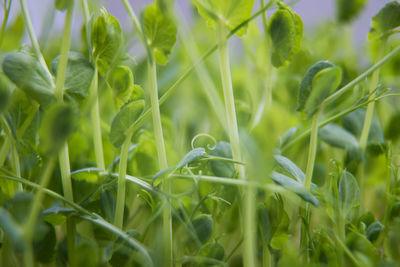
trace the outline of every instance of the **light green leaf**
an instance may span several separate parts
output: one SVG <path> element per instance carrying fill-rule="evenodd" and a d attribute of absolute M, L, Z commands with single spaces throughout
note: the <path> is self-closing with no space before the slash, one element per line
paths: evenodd
<path fill-rule="evenodd" d="M 9 79 L 29 96 L 44 106 L 51 104 L 55 99 L 52 86 L 52 82 L 46 72 L 36 58 L 27 54 L 18 52 L 7 53 L 2 64 L 3 71 Z"/>
<path fill-rule="evenodd" d="M 206 152 L 204 148 L 200 147 L 196 148 L 187 153 L 181 160 L 176 167 L 176 169 L 179 169 L 187 165 L 203 156 Z"/>
<path fill-rule="evenodd" d="M 155 2 L 147 7 L 144 11 L 143 18 L 143 23 L 144 31 L 148 44 L 157 63 L 161 65 L 165 65 L 168 61 L 168 57 L 176 41 L 176 37 L 177 31 L 176 27 L 172 19 L 163 15 L 163 14 Z"/>
<path fill-rule="evenodd" d="M 310 119 L 314 114 L 323 100 L 336 90 L 340 83 L 342 79 L 342 70 L 338 67 L 330 67 L 332 68 L 327 68 L 320 71 L 314 76 L 312 83 L 312 89 L 310 94 L 306 101 L 304 108 L 304 111 L 307 115 Z"/>
<path fill-rule="evenodd" d="M 300 85 L 299 92 L 298 106 L 297 111 L 303 110 L 306 103 L 311 93 L 312 89 L 313 80 L 317 73 L 324 69 L 334 67 L 334 64 L 328 61 L 319 61 L 310 67 L 307 71 Z"/>
<path fill-rule="evenodd" d="M 349 172 L 345 170 L 344 170 L 342 174 L 340 179 L 339 190 L 339 200 L 342 206 L 343 212 L 344 210 L 345 215 L 354 207 L 359 204 L 359 196 L 360 192 L 356 178 Z"/>
<path fill-rule="evenodd" d="M 8 106 L 11 93 L 11 85 L 9 81 L 1 74 L 0 75 L 0 114 L 7 109 Z"/>
<path fill-rule="evenodd" d="M 304 183 L 305 179 L 305 175 L 304 173 L 297 165 L 287 158 L 283 156 L 279 155 L 275 155 L 274 157 L 276 161 L 279 165 L 280 166 L 289 173 L 295 178 L 296 178 L 298 182 Z"/>
<path fill-rule="evenodd" d="M 230 30 L 234 29 L 236 27 L 244 21 L 250 17 L 254 4 L 254 0 L 192 0 L 192 2 L 196 7 L 200 15 L 205 19 L 210 27 L 215 27 L 215 26 L 220 18 Z M 241 36 L 246 33 L 247 25 L 235 33 L 239 36 Z"/>
<path fill-rule="evenodd" d="M 93 56 L 94 62 L 96 65 L 100 74 L 104 76 L 110 68 L 111 65 L 119 58 L 122 53 L 123 47 L 123 38 L 121 28 L 119 23 L 117 19 L 111 15 L 107 13 L 106 9 L 102 9 L 100 14 L 93 23 L 90 36 Z"/>
<path fill-rule="evenodd" d="M 337 16 L 339 21 L 344 23 L 349 22 L 355 18 L 360 12 L 364 7 L 367 1 L 365 0 L 338 0 L 336 1 L 337 11 Z"/>
<path fill-rule="evenodd" d="M 278 68 L 286 64 L 290 60 L 293 55 L 299 51 L 301 43 L 303 31 L 303 24 L 301 19 L 290 7 L 283 3 L 279 2 L 279 9 L 273 14 L 271 18 L 268 26 L 268 30 L 272 43 L 272 50 L 271 57 L 273 66 Z"/>
<path fill-rule="evenodd" d="M 132 93 L 134 89 L 134 80 L 133 75 L 130 69 L 126 66 L 118 66 L 111 72 L 108 78 L 110 86 L 113 90 L 113 94 L 115 106 L 119 109 L 123 105 L 130 100 Z"/>
<path fill-rule="evenodd" d="M 270 176 L 273 181 L 287 189 L 295 193 L 299 196 L 306 201 L 311 203 L 315 206 L 317 207 L 319 206 L 319 202 L 317 198 L 313 195 L 306 189 L 305 189 L 303 184 L 298 182 L 291 178 L 283 174 L 275 172 L 272 172 Z"/>
<path fill-rule="evenodd" d="M 378 13 L 372 18 L 371 27 L 368 37 L 370 39 L 374 39 L 380 37 L 389 31 L 400 26 L 400 3 L 397 1 L 392 1 L 387 3 L 386 3 L 384 7 L 380 9 Z"/>
<path fill-rule="evenodd" d="M 133 101 L 126 103 L 112 121 L 110 135 L 109 135 L 111 143 L 116 147 L 120 147 L 123 143 L 125 141 L 127 132 L 132 124 L 139 118 L 142 113 L 144 109 L 144 100 L 139 100 L 137 101 Z"/>
<path fill-rule="evenodd" d="M 64 93 L 73 98 L 77 97 L 83 99 L 87 97 L 89 88 L 91 84 L 93 77 L 94 71 L 92 66 L 85 56 L 77 52 L 68 52 L 68 60 L 66 72 L 65 77 L 64 89 Z M 54 75 L 58 75 L 57 74 L 59 59 L 59 55 L 51 61 L 51 68 Z"/>

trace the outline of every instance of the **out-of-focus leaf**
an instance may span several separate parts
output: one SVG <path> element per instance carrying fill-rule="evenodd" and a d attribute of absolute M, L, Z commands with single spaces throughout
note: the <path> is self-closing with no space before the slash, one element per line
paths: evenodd
<path fill-rule="evenodd" d="M 93 23 L 90 36 L 91 40 L 92 51 L 94 62 L 96 65 L 100 74 L 104 76 L 113 64 L 115 60 L 119 58 L 122 53 L 123 47 L 123 38 L 121 28 L 119 23 L 117 19 L 111 15 L 107 13 L 106 9 L 102 9 L 100 14 Z"/>
<path fill-rule="evenodd" d="M 233 163 L 226 162 L 220 161 L 216 161 L 212 160 L 214 161 L 210 161 L 211 169 L 216 176 L 225 177 L 233 177 L 235 172 L 234 165 Z M 217 143 L 214 149 L 210 151 L 210 155 L 215 156 L 227 158 L 232 158 L 232 153 L 230 144 L 227 142 L 220 142 L 218 143 Z"/>
<path fill-rule="evenodd" d="M 168 57 L 176 41 L 176 36 L 177 30 L 175 25 L 172 19 L 163 15 L 163 14 L 156 3 L 152 3 L 144 10 L 143 19 L 143 26 L 145 35 L 148 43 L 157 63 L 161 65 L 165 65 L 168 61 Z"/>
<path fill-rule="evenodd" d="M 50 223 L 44 222 L 39 224 L 38 229 L 36 228 L 33 242 L 34 254 L 36 260 L 41 263 L 48 263 L 52 261 L 55 252 L 56 242 L 56 237 L 55 228 Z"/>
<path fill-rule="evenodd" d="M 101 209 L 104 216 L 107 221 L 112 222 L 114 221 L 115 208 L 116 204 L 114 197 L 111 191 L 112 190 L 103 190 L 100 195 Z"/>
<path fill-rule="evenodd" d="M 87 98 L 89 88 L 91 84 L 93 77 L 94 71 L 92 66 L 85 56 L 77 52 L 68 52 L 68 59 L 64 85 L 64 94 L 73 97 L 78 97 L 81 99 Z M 51 61 L 51 68 L 54 75 L 58 75 L 57 74 L 59 59 L 59 55 Z"/>
<path fill-rule="evenodd" d="M 132 93 L 134 89 L 134 78 L 132 73 L 130 69 L 126 66 L 118 66 L 111 72 L 108 78 L 110 86 L 113 90 L 113 95 L 115 106 L 119 109 L 127 102 L 130 100 Z"/>
<path fill-rule="evenodd" d="M 252 9 L 254 4 L 254 0 L 227 0 L 221 1 L 215 0 L 211 1 L 207 0 L 192 0 L 192 2 L 196 7 L 199 13 L 207 22 L 210 27 L 215 27 L 215 24 L 218 23 L 218 19 L 221 18 L 228 28 L 231 30 L 250 17 Z M 241 36 L 246 33 L 247 28 L 244 27 L 235 33 L 239 36 Z"/>
<path fill-rule="evenodd" d="M 369 39 L 373 39 L 378 38 L 389 31 L 400 26 L 400 3 L 397 1 L 392 1 L 385 4 L 379 11 L 376 15 L 372 17 L 371 27 L 370 31 L 368 35 Z"/>
<path fill-rule="evenodd" d="M 373 223 L 367 228 L 366 233 L 367 238 L 372 242 L 374 242 L 378 237 L 381 232 L 383 232 L 384 228 L 385 228 L 383 224 L 379 221 L 377 221 Z"/>
<path fill-rule="evenodd" d="M 25 245 L 22 233 L 22 230 L 16 223 L 13 219 L 8 212 L 8 211 L 1 207 L 0 208 L 0 227 L 4 232 L 6 236 L 12 243 L 14 247 L 17 252 L 21 252 L 25 249 Z"/>
<path fill-rule="evenodd" d="M 130 127 L 139 117 L 142 113 L 144 109 L 144 100 L 138 100 L 136 101 L 132 101 L 125 104 L 114 118 L 111 125 L 111 129 L 109 137 L 112 144 L 116 147 L 120 147 L 126 139 L 126 132 Z"/>
<path fill-rule="evenodd" d="M 336 1 L 337 11 L 337 16 L 339 21 L 344 23 L 349 22 L 355 18 L 360 12 L 364 7 L 367 1 L 365 0 L 338 0 Z"/>
<path fill-rule="evenodd" d="M 0 74 L 0 114 L 7 109 L 8 106 L 11 93 L 11 86 L 9 82 L 4 78 L 2 74 Z"/>
<path fill-rule="evenodd" d="M 295 193 L 299 196 L 304 200 L 311 203 L 315 206 L 317 207 L 319 206 L 319 202 L 318 200 L 315 196 L 311 194 L 311 192 L 304 188 L 304 185 L 287 176 L 280 173 L 274 172 L 272 172 L 270 176 L 274 182 Z"/>
<path fill-rule="evenodd" d="M 331 145 L 332 146 L 340 148 L 347 149 L 359 148 L 359 143 L 355 136 L 351 133 L 340 126 L 334 123 L 331 123 L 321 128 L 318 132 L 319 137 L 327 143 Z"/>
<path fill-rule="evenodd" d="M 67 5 L 69 0 L 55 0 L 55 5 L 56 9 L 61 11 L 67 8 Z"/>
<path fill-rule="evenodd" d="M 222 261 L 225 255 L 225 250 L 223 246 L 220 243 L 216 242 L 212 242 L 204 245 L 200 248 L 198 255 L 201 256 L 218 260 Z"/>
<path fill-rule="evenodd" d="M 93 267 L 99 266 L 99 249 L 95 242 L 92 241 L 87 239 L 82 239 L 74 248 L 74 256 L 73 258 L 75 262 L 70 265 L 74 266 L 78 266 Z"/>
<path fill-rule="evenodd" d="M 318 72 L 314 77 L 312 83 L 312 89 L 306 101 L 304 108 L 304 111 L 307 115 L 310 119 L 314 114 L 323 100 L 327 97 L 334 91 L 335 91 L 340 84 L 342 77 L 342 70 L 338 67 L 332 67 L 330 68 L 326 68 Z"/>
<path fill-rule="evenodd" d="M 213 232 L 213 220 L 211 216 L 203 214 L 192 220 L 192 224 L 195 231 L 195 233 L 200 242 L 203 243 L 207 242 L 211 237 Z"/>
<path fill-rule="evenodd" d="M 288 6 L 282 2 L 278 2 L 279 7 L 272 16 L 269 23 L 268 27 L 268 31 L 272 42 L 272 51 L 271 55 L 272 63 L 274 67 L 279 67 L 284 65 L 290 60 L 293 55 L 299 51 L 301 43 L 303 31 L 303 24 L 301 18 Z"/>
<path fill-rule="evenodd" d="M 339 190 L 339 200 L 341 204 L 345 214 L 346 214 L 354 207 L 359 204 L 359 197 L 360 191 L 357 182 L 356 178 L 349 172 L 345 170 L 344 170 L 342 174 L 340 179 Z"/>
<path fill-rule="evenodd" d="M 71 107 L 64 104 L 56 104 L 48 109 L 44 116 L 43 120 L 41 124 L 40 133 L 40 142 L 42 151 L 46 152 L 50 152 L 57 151 L 60 147 L 67 139 L 74 130 L 76 126 L 76 113 Z"/>
<path fill-rule="evenodd" d="M 310 95 L 312 91 L 312 87 L 314 78 L 319 72 L 327 68 L 331 68 L 335 65 L 328 61 L 319 61 L 309 68 L 306 73 L 300 85 L 299 92 L 298 106 L 297 111 L 303 110 Z"/>
<path fill-rule="evenodd" d="M 386 139 L 396 141 L 399 139 L 400 135 L 400 112 L 391 116 L 391 118 L 390 118 L 385 131 L 385 135 Z"/>
<path fill-rule="evenodd" d="M 44 106 L 48 105 L 55 101 L 51 79 L 36 58 L 27 54 L 19 52 L 12 52 L 5 55 L 2 65 L 3 71 L 12 82 L 29 96 Z"/>

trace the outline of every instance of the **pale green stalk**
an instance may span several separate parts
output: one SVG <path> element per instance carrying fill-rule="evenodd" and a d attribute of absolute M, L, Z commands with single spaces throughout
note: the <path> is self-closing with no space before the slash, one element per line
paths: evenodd
<path fill-rule="evenodd" d="M 129 148 L 131 143 L 131 135 L 125 139 L 125 140 L 121 148 L 118 179 L 118 186 L 117 193 L 116 210 L 114 220 L 114 225 L 120 229 L 124 228 L 123 227 L 123 220 L 125 200 L 126 190 L 126 174 Z"/>
<path fill-rule="evenodd" d="M 141 41 L 146 49 L 148 60 L 148 71 L 150 86 L 150 94 L 151 108 L 153 120 L 153 124 L 158 161 L 160 170 L 167 168 L 168 166 L 163 135 L 159 105 L 157 78 L 157 72 L 156 63 L 141 27 L 138 18 L 127 0 L 122 0 L 125 7 L 138 34 Z M 165 250 L 164 254 L 166 266 L 173 266 L 173 252 L 172 248 L 173 244 L 172 233 L 172 222 L 170 206 L 166 203 L 163 210 L 163 228 L 164 242 L 166 242 Z M 171 190 L 169 181 L 167 181 L 162 184 L 162 190 L 168 194 L 170 194 Z"/>
<path fill-rule="evenodd" d="M 322 112 L 323 106 L 320 106 L 317 111 L 314 115 L 312 119 L 312 123 L 310 140 L 308 157 L 306 171 L 306 176 L 304 185 L 306 189 L 309 189 L 311 184 L 313 171 L 314 169 L 316 154 L 317 149 L 318 131 L 318 122 L 320 115 Z"/>
<path fill-rule="evenodd" d="M 239 138 L 239 132 L 237 123 L 231 75 L 230 68 L 228 47 L 227 40 L 225 33 L 225 27 L 223 22 L 219 22 L 217 29 L 217 36 L 219 43 L 219 58 L 223 92 L 226 112 L 228 133 L 232 150 L 232 155 L 234 160 L 241 161 L 240 145 Z M 249 187 L 245 190 L 244 197 L 244 204 L 242 208 L 244 213 L 244 266 L 256 266 L 255 243 L 255 230 L 254 232 L 255 225 L 253 224 L 255 216 L 255 209 L 254 188 Z M 246 179 L 244 166 L 240 165 L 235 165 L 239 175 L 239 179 Z"/>
<path fill-rule="evenodd" d="M 10 143 L 9 138 L 6 138 L 4 141 L 4 142 L 0 151 L 0 167 L 2 167 L 3 166 L 8 154 L 10 147 Z"/>

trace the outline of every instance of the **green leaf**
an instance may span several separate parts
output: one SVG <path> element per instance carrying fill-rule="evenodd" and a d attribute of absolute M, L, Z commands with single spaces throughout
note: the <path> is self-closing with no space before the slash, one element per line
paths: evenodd
<path fill-rule="evenodd" d="M 135 101 L 132 101 L 125 104 L 114 118 L 111 125 L 110 135 L 109 135 L 111 143 L 116 147 L 120 147 L 123 143 L 125 141 L 127 132 L 132 124 L 139 118 L 142 113 L 144 109 L 144 100 L 139 100 Z"/>
<path fill-rule="evenodd" d="M 6 236 L 6 237 L 10 239 L 14 247 L 17 252 L 21 252 L 25 250 L 25 245 L 23 237 L 22 230 L 16 223 L 13 219 L 8 212 L 8 211 L 1 207 L 0 208 L 0 227 L 4 232 Z"/>
<path fill-rule="evenodd" d="M 219 18 L 224 22 L 227 27 L 231 30 L 233 29 L 250 17 L 254 4 L 254 0 L 226 0 L 222 1 L 218 0 L 192 0 L 192 2 L 196 7 L 200 15 L 205 19 L 210 27 L 215 27 L 215 24 L 218 23 Z M 235 33 L 239 36 L 241 36 L 246 33 L 247 25 Z"/>
<path fill-rule="evenodd" d="M 130 69 L 126 66 L 119 66 L 114 68 L 108 77 L 108 81 L 110 85 L 113 90 L 113 94 L 115 106 L 119 109 L 127 102 L 130 100 L 132 93 L 134 89 L 134 80 L 133 75 Z"/>
<path fill-rule="evenodd" d="M 331 145 L 332 146 L 340 148 L 347 149 L 359 148 L 359 143 L 355 136 L 350 132 L 346 130 L 340 126 L 334 123 L 331 123 L 321 128 L 318 132 L 319 137 L 327 143 Z"/>
<path fill-rule="evenodd" d="M 205 155 L 206 152 L 204 148 L 200 147 L 199 147 L 197 148 L 196 148 L 187 153 L 181 160 L 176 167 L 176 169 L 179 169 L 195 161 L 204 155 Z"/>
<path fill-rule="evenodd" d="M 301 18 L 288 6 L 282 2 L 278 2 L 279 7 L 272 16 L 269 23 L 268 27 L 268 31 L 272 42 L 272 50 L 271 57 L 273 66 L 278 68 L 286 64 L 290 60 L 293 55 L 299 51 L 301 43 L 303 31 L 303 24 Z"/>
<path fill-rule="evenodd" d="M 218 260 L 222 261 L 224 258 L 225 254 L 225 250 L 223 246 L 220 243 L 216 242 L 211 242 L 213 243 L 208 243 L 202 246 L 199 251 L 198 255 L 201 256 Z"/>
<path fill-rule="evenodd" d="M 306 189 L 305 189 L 303 184 L 298 182 L 291 178 L 283 174 L 275 172 L 272 172 L 270 176 L 273 181 L 287 189 L 295 193 L 299 196 L 304 200 L 311 203 L 315 206 L 317 207 L 319 206 L 319 202 L 317 198 L 313 195 Z"/>
<path fill-rule="evenodd" d="M 91 240 L 86 239 L 82 239 L 74 248 L 74 255 L 73 260 L 74 258 L 74 263 L 71 264 L 71 266 L 77 266 L 94 267 L 99 266 L 99 248 L 96 243 Z"/>
<path fill-rule="evenodd" d="M 292 175 L 293 175 L 293 177 L 297 179 L 298 182 L 303 183 L 304 183 L 305 179 L 305 175 L 304 173 L 297 165 L 287 158 L 283 156 L 279 155 L 275 155 L 274 158 L 275 160 L 278 164 L 280 166 L 286 171 Z"/>
<path fill-rule="evenodd" d="M 383 131 L 379 122 L 374 117 L 371 124 L 367 142 L 367 150 L 374 155 L 378 155 L 384 152 L 386 148 L 386 143 L 385 143 Z M 359 137 L 361 134 L 365 118 L 366 113 L 366 109 L 359 109 L 343 117 L 342 120 L 343 126 L 354 134 L 355 136 Z"/>
<path fill-rule="evenodd" d="M 304 112 L 307 114 L 308 118 L 312 117 L 318 108 L 321 102 L 333 92 L 337 89 L 342 79 L 342 70 L 338 67 L 330 67 L 332 68 L 327 68 L 320 71 L 314 76 L 311 87 L 312 89 L 306 101 L 304 108 Z"/>
<path fill-rule="evenodd" d="M 93 23 L 90 37 L 94 62 L 96 65 L 100 74 L 104 76 L 117 59 L 119 58 L 122 53 L 123 49 L 123 38 L 121 28 L 119 23 L 117 19 L 111 15 L 103 8 L 100 15 L 96 19 Z"/>
<path fill-rule="evenodd" d="M 163 14 L 155 2 L 147 7 L 144 11 L 143 18 L 143 24 L 144 32 L 148 44 L 155 59 L 157 63 L 161 65 L 165 65 L 168 61 L 168 57 L 176 41 L 176 37 L 177 31 L 176 27 L 172 19 L 163 15 Z"/>
<path fill-rule="evenodd" d="M 400 26 L 400 3 L 397 1 L 392 1 L 387 3 L 386 3 L 372 19 L 370 31 L 368 35 L 369 39 L 373 39 L 378 38 L 385 34 L 389 31 Z"/>
<path fill-rule="evenodd" d="M 0 114 L 6 110 L 8 106 L 11 93 L 11 87 L 9 82 L 4 78 L 2 74 L 0 74 Z"/>
<path fill-rule="evenodd" d="M 222 177 L 226 177 L 230 178 L 234 176 L 235 173 L 234 164 L 232 163 L 221 161 L 216 161 L 212 160 L 214 161 L 210 161 L 210 164 L 212 172 L 217 176 Z M 217 143 L 214 149 L 210 151 L 210 155 L 215 156 L 227 158 L 231 158 L 232 160 L 232 153 L 230 144 L 227 142 L 221 142 Z"/>
<path fill-rule="evenodd" d="M 44 152 L 53 152 L 57 151 L 75 129 L 77 122 L 77 117 L 76 113 L 71 107 L 64 104 L 56 104 L 51 107 L 47 110 L 45 114 L 39 130 L 40 142 L 40 149 Z"/>
<path fill-rule="evenodd" d="M 65 77 L 64 89 L 64 93 L 73 98 L 77 97 L 83 99 L 87 97 L 90 86 L 94 75 L 94 71 L 92 66 L 85 56 L 77 52 L 68 52 L 68 60 L 66 72 Z M 56 56 L 51 63 L 51 68 L 54 75 L 56 76 L 57 74 L 59 60 L 60 56 Z"/>
<path fill-rule="evenodd" d="M 359 204 L 359 196 L 360 192 L 356 178 L 349 172 L 345 170 L 344 170 L 342 174 L 340 179 L 339 190 L 339 200 L 340 202 L 345 215 L 354 207 Z"/>
<path fill-rule="evenodd" d="M 380 221 L 377 221 L 368 226 L 368 227 L 366 231 L 366 235 L 369 241 L 374 242 L 378 237 L 380 233 L 384 231 L 385 227 Z"/>
<path fill-rule="evenodd" d="M 103 190 L 100 195 L 100 197 L 101 209 L 105 219 L 110 222 L 112 222 L 114 221 L 114 217 L 116 204 L 114 197 L 111 191 L 112 190 Z"/>
<path fill-rule="evenodd" d="M 298 106 L 297 110 L 299 111 L 303 110 L 306 103 L 312 91 L 312 87 L 314 78 L 319 72 L 327 68 L 331 68 L 334 67 L 334 64 L 328 61 L 319 61 L 310 67 L 307 71 L 300 85 L 299 92 Z"/>
<path fill-rule="evenodd" d="M 205 243 L 206 242 L 211 238 L 213 231 L 213 221 L 212 216 L 203 214 L 199 216 L 196 219 L 192 220 L 192 224 L 194 228 L 196 236 L 201 243 Z"/>
<path fill-rule="evenodd" d="M 19 52 L 6 53 L 2 65 L 3 71 L 12 82 L 29 96 L 44 106 L 51 104 L 55 99 L 50 78 L 37 59 L 30 55 Z"/>
<path fill-rule="evenodd" d="M 389 121 L 385 130 L 385 135 L 386 139 L 396 141 L 399 139 L 400 135 L 400 112 L 397 112 L 390 117 Z"/>
<path fill-rule="evenodd" d="M 56 240 L 56 236 L 55 229 L 52 224 L 45 222 L 41 222 L 35 231 L 34 240 L 33 242 L 34 254 L 36 260 L 41 263 L 50 263 L 53 259 L 53 255 L 55 254 Z"/>
<path fill-rule="evenodd" d="M 349 22 L 355 18 L 360 12 L 364 7 L 367 1 L 365 0 L 338 0 L 336 1 L 337 11 L 337 16 L 339 21 L 344 23 Z"/>

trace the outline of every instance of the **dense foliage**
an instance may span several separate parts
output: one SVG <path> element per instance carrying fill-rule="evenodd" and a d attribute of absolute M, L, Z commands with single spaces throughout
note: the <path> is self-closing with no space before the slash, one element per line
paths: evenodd
<path fill-rule="evenodd" d="M 171 0 L 158 0 L 144 8 L 138 17 L 128 0 L 121 0 L 131 24 L 123 25 L 95 0 L 55 0 L 50 20 L 61 14 L 66 18 L 62 34 L 49 34 L 53 21 L 45 21 L 46 30 L 39 36 L 34 32 L 26 0 L 19 0 L 20 12 L 12 21 L 9 16 L 18 0 L 3 0 L 0 42 L 0 266 L 388 266 L 398 266 L 400 262 L 400 113 L 399 89 L 400 43 L 397 35 L 400 25 L 400 1 L 386 1 L 372 18 L 368 41 L 360 47 L 354 45 L 352 23 L 369 1 L 363 0 L 336 0 L 337 18 L 308 31 L 290 1 L 274 0 L 256 3 L 252 0 L 189 0 L 190 10 L 183 14 L 179 4 Z M 72 23 L 79 15 L 85 19 L 80 34 L 72 31 Z"/>

